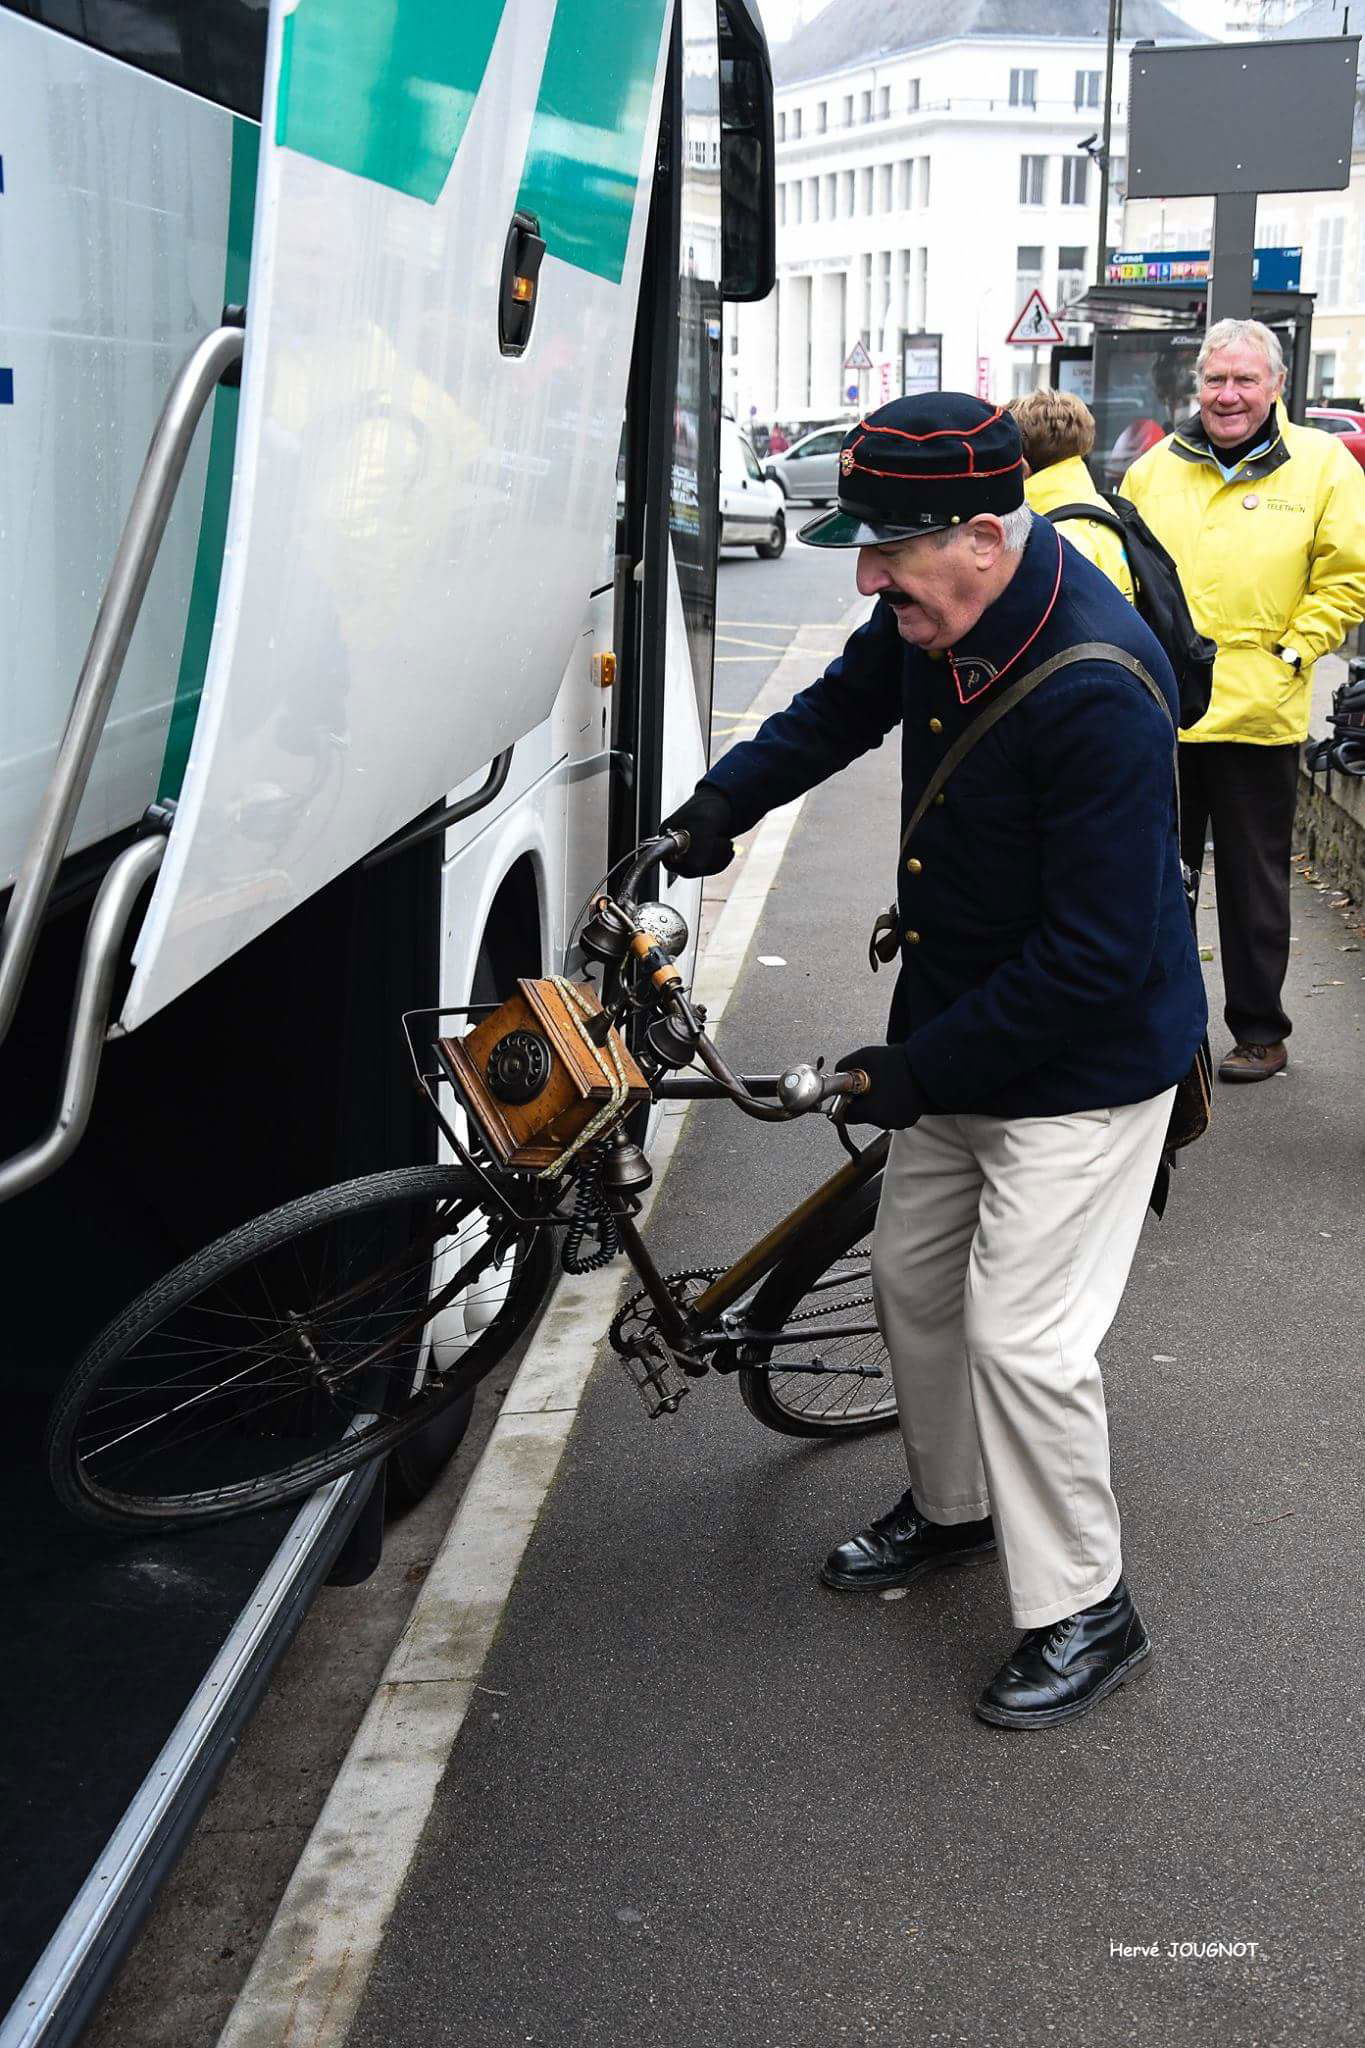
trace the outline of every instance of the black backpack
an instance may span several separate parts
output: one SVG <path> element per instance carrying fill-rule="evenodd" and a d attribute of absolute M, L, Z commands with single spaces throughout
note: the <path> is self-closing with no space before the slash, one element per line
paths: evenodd
<path fill-rule="evenodd" d="M 1117 495 L 1058 507 L 1047 515 L 1054 524 L 1085 517 L 1116 531 L 1122 542 L 1135 587 L 1136 609 L 1160 643 L 1172 665 L 1179 690 L 1181 728 L 1193 727 L 1207 712 L 1211 696 L 1216 644 L 1195 629 L 1175 563 L 1131 502 Z"/>

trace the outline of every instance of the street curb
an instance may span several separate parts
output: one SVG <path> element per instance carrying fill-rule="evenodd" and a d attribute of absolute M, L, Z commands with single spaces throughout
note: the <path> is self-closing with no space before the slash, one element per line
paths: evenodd
<path fill-rule="evenodd" d="M 586 1382 L 629 1273 L 619 1265 L 559 1283 L 500 1411 L 491 1435 L 272 1922 L 217 2048 L 338 2048 L 346 2039 L 519 1570 L 576 1417 Z M 739 981 L 763 906 L 804 800 L 771 812 L 754 834 L 710 935 L 692 987 L 714 1032 Z M 753 702 L 759 717 L 784 706 L 817 665 L 812 654 L 794 643 Z M 651 1155 L 655 1175 L 639 1220 L 645 1225 L 679 1144 L 690 1105 L 664 1105 Z M 867 608 L 862 600 L 845 617 L 846 630 Z"/>

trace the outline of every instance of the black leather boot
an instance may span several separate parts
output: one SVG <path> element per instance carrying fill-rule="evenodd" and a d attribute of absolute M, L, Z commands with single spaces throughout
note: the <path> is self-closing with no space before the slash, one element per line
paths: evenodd
<path fill-rule="evenodd" d="M 917 1509 L 909 1489 L 895 1507 L 828 1554 L 819 1574 L 826 1585 L 846 1591 L 876 1590 L 908 1584 L 934 1569 L 979 1561 L 993 1554 L 996 1547 L 991 1518 L 953 1525 L 932 1524 Z"/>
<path fill-rule="evenodd" d="M 1068 1618 L 1024 1632 L 1016 1649 L 977 1701 L 976 1714 L 991 1725 L 1012 1728 L 1049 1727 L 1078 1716 L 1120 1686 L 1150 1654 L 1151 1642 L 1122 1578 L 1103 1600 Z"/>

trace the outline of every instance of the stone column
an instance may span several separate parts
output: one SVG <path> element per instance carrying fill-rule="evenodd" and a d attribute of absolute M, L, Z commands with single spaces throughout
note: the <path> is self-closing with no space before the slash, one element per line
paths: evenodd
<path fill-rule="evenodd" d="M 811 410 L 838 405 L 841 393 L 842 361 L 846 349 L 845 312 L 846 278 L 841 270 L 818 273 L 812 280 L 811 351 Z"/>

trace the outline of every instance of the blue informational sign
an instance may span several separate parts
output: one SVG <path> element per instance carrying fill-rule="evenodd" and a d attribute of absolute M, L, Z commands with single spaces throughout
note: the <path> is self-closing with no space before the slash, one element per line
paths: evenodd
<path fill-rule="evenodd" d="M 1141 285 L 1197 284 L 1209 280 L 1210 252 L 1206 250 L 1180 251 L 1112 251 L 1106 266 L 1106 284 Z M 1289 246 L 1255 249 L 1253 256 L 1253 289 L 1265 291 L 1296 291 L 1300 290 L 1302 247 Z"/>

